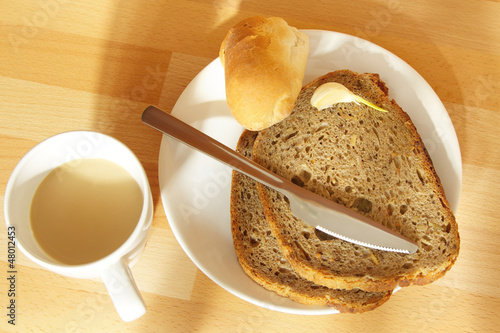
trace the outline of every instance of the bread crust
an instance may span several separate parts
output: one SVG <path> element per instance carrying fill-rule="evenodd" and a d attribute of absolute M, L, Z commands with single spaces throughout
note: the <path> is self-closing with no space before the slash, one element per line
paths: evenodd
<path fill-rule="evenodd" d="M 363 290 L 378 291 L 392 289 L 398 286 L 421 285 L 429 283 L 443 276 L 451 267 L 457 259 L 460 241 L 457 224 L 429 155 L 409 116 L 394 101 L 388 98 L 388 90 L 377 74 L 360 74 L 345 70 L 328 74 L 312 82 L 303 88 L 292 114 L 288 119 L 260 133 L 254 146 L 253 160 L 282 176 L 296 182 L 308 189 L 355 210 L 399 232 L 418 243 L 420 249 L 415 254 L 407 255 L 367 249 L 338 239 L 322 240 L 314 228 L 293 217 L 284 197 L 278 193 L 259 184 L 259 192 L 264 208 L 266 218 L 283 254 L 298 273 L 305 278 L 331 288 L 359 288 Z M 389 111 L 386 115 L 367 107 L 344 103 L 319 111 L 307 104 L 315 88 L 325 82 L 340 82 L 357 94 Z M 317 142 L 321 135 L 329 135 L 328 142 L 322 139 L 322 147 Z M 303 172 L 307 173 L 306 181 L 300 178 Z M 326 124 L 313 123 L 322 119 Z M 300 125 L 310 120 L 310 125 Z M 331 147 L 327 152 L 323 146 Z M 326 171 L 317 172 L 320 167 Z M 308 235 L 306 240 L 300 235 Z"/>
<path fill-rule="evenodd" d="M 224 68 L 226 96 L 228 106 L 236 120 L 246 129 L 257 131 L 268 127 L 287 117 L 293 109 L 294 103 L 301 89 L 309 50 L 309 43 L 307 35 L 288 25 L 283 19 L 276 17 L 267 18 L 261 17 L 252 17 L 239 22 L 230 30 L 221 44 L 219 55 Z"/>
<path fill-rule="evenodd" d="M 335 290 L 316 285 L 310 281 L 304 279 L 295 272 L 280 252 L 276 240 L 272 235 L 265 218 L 261 202 L 258 195 L 256 181 L 238 172 L 233 171 L 231 193 L 231 226 L 234 246 L 240 264 L 245 273 L 261 286 L 278 294 L 306 305 L 324 305 L 333 307 L 340 312 L 359 313 L 372 310 L 386 302 L 391 295 L 392 291 L 378 292 L 367 292 L 360 290 Z M 250 158 L 253 144 L 258 132 L 244 131 L 238 143 L 237 151 Z"/>

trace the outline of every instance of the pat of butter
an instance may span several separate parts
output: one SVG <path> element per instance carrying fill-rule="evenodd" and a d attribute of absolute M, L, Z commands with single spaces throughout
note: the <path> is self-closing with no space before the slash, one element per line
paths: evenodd
<path fill-rule="evenodd" d="M 328 82 L 318 87 L 313 94 L 311 101 L 311 105 L 319 110 L 327 108 L 335 104 L 340 103 L 348 103 L 353 102 L 357 104 L 361 103 L 373 108 L 379 111 L 383 112 L 387 112 L 387 110 L 383 109 L 359 96 L 356 95 L 343 85 L 339 83 L 335 82 Z"/>
<path fill-rule="evenodd" d="M 346 103 L 353 102 L 357 103 L 355 96 L 352 92 L 343 85 L 339 83 L 333 82 L 328 82 L 318 87 L 315 91 L 311 99 L 311 105 L 315 107 L 320 110 L 324 109 L 338 103 Z"/>

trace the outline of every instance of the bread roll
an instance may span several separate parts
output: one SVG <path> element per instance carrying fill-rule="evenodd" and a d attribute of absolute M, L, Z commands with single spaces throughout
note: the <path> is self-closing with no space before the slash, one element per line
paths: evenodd
<path fill-rule="evenodd" d="M 236 120 L 246 129 L 257 131 L 268 127 L 286 118 L 291 112 L 302 85 L 309 48 L 309 43 L 307 35 L 288 25 L 283 19 L 276 17 L 267 18 L 261 17 L 252 17 L 239 22 L 230 30 L 221 44 L 220 57 L 225 73 L 226 98 L 229 107 Z"/>

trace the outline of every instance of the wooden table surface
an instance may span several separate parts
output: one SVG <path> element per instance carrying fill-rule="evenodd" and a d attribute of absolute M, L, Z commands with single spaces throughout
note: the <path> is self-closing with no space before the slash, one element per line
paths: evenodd
<path fill-rule="evenodd" d="M 3 198 L 7 181 L 14 167 L 28 150 L 47 137 L 69 130 L 96 130 L 113 136 L 127 144 L 136 154 L 146 169 L 152 189 L 155 207 L 152 233 L 143 256 L 133 271 L 148 307 L 147 313 L 134 322 L 121 322 L 101 281 L 67 278 L 40 268 L 18 251 L 16 255 L 17 274 L 16 285 L 17 309 L 15 326 L 8 323 L 7 234 L 5 223 L 0 223 L 0 331 L 13 332 L 299 332 L 360 332 L 469 332 L 500 331 L 500 287 L 497 279 L 500 274 L 500 227 L 497 209 L 500 199 L 500 3 L 491 0 L 423 1 L 406 2 L 401 0 L 325 1 L 270 0 L 266 1 L 219 0 L 153 1 L 113 1 L 24 0 L 2 2 L 0 14 L 0 194 Z M 210 280 L 190 261 L 173 236 L 161 202 L 157 171 L 161 134 L 144 126 L 139 118 L 146 105 L 153 104 L 170 111 L 186 85 L 218 55 L 219 45 L 229 28 L 239 20 L 253 15 L 280 16 L 297 28 L 331 30 L 361 37 L 382 46 L 406 61 L 426 79 L 444 103 L 458 135 L 463 160 L 463 188 L 457 216 L 462 243 L 458 262 L 445 277 L 428 286 L 404 288 L 377 310 L 357 315 L 300 316 L 266 310 L 239 299 Z"/>

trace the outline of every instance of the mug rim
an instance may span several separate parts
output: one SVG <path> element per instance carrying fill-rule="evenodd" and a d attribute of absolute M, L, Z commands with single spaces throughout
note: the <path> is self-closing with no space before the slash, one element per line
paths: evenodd
<path fill-rule="evenodd" d="M 9 205 L 12 193 L 14 189 L 15 183 L 27 163 L 34 154 L 57 138 L 64 136 L 83 135 L 86 133 L 91 134 L 98 134 L 109 140 L 115 145 L 121 146 L 132 159 L 138 168 L 139 178 L 142 184 L 139 185 L 143 194 L 143 201 L 141 214 L 132 233 L 119 247 L 109 254 L 103 257 L 88 263 L 80 264 L 64 264 L 54 259 L 50 262 L 31 253 L 17 237 L 15 239 L 17 247 L 31 260 L 43 267 L 60 274 L 74 276 L 80 272 L 101 271 L 107 267 L 127 256 L 128 253 L 132 252 L 137 245 L 133 246 L 137 239 L 145 230 L 148 234 L 152 223 L 152 217 L 153 205 L 151 191 L 147 175 L 141 162 L 129 147 L 119 140 L 109 135 L 100 132 L 87 130 L 74 130 L 56 134 L 44 139 L 31 148 L 19 161 L 14 168 L 8 181 L 5 192 L 4 201 L 4 216 L 7 227 L 18 225 L 11 223 L 11 214 Z M 49 173 L 58 166 L 70 161 L 75 160 L 76 158 L 56 165 L 50 169 Z M 37 243 L 38 248 L 49 258 L 51 257 L 45 252 L 41 246 Z M 89 159 L 98 157 L 79 157 Z M 144 238 L 146 239 L 148 235 L 146 234 Z"/>

